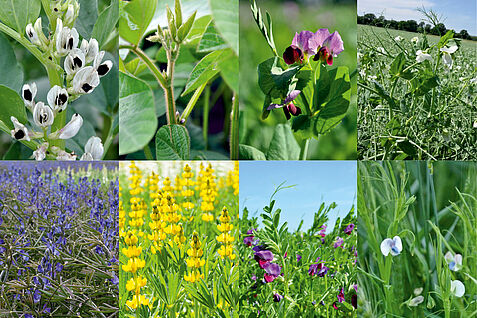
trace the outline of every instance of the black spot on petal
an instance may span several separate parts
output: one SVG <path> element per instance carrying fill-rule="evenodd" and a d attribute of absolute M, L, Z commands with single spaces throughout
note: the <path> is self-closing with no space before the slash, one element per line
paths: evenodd
<path fill-rule="evenodd" d="M 25 132 L 23 130 L 19 130 L 17 131 L 16 131 L 14 135 L 15 139 L 19 140 L 24 138 L 25 136 Z"/>
<path fill-rule="evenodd" d="M 58 98 L 61 104 L 62 105 L 66 103 L 68 99 L 68 96 L 65 94 L 59 94 Z"/>
<path fill-rule="evenodd" d="M 78 57 L 74 57 L 73 61 L 75 66 L 79 67 L 80 69 L 83 65 L 83 64 L 82 60 Z"/>
<path fill-rule="evenodd" d="M 108 65 L 105 63 L 103 64 L 102 64 L 98 67 L 97 71 L 99 76 L 103 76 L 107 74 L 108 73 L 110 69 Z"/>
<path fill-rule="evenodd" d="M 33 98 L 32 93 L 30 90 L 31 89 L 27 89 L 23 91 L 23 96 L 25 100 L 31 102 Z"/>
<path fill-rule="evenodd" d="M 93 88 L 92 86 L 87 83 L 86 83 L 82 85 L 82 88 L 85 93 L 86 93 L 90 92 Z"/>
<path fill-rule="evenodd" d="M 68 46 L 69 50 L 72 50 L 73 48 L 73 43 L 74 45 L 73 39 L 71 36 L 68 40 Z"/>

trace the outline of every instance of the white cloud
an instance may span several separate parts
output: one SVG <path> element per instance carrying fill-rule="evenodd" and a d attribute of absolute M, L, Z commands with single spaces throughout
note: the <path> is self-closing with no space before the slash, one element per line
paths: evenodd
<path fill-rule="evenodd" d="M 368 13 L 383 14 L 387 18 L 391 18 L 397 20 L 407 20 L 411 19 L 418 20 L 422 19 L 422 14 L 415 9 L 423 7 L 427 9 L 432 8 L 436 4 L 429 0 L 382 0 L 378 1 L 374 0 L 358 0 L 358 14 Z"/>

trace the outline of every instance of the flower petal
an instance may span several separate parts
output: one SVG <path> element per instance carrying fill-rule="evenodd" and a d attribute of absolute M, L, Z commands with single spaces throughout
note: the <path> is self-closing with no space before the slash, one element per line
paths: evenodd
<path fill-rule="evenodd" d="M 465 287 L 463 283 L 462 282 L 458 280 L 453 280 L 455 281 L 451 281 L 451 292 L 457 297 L 462 297 L 465 293 Z"/>
<path fill-rule="evenodd" d="M 387 239 L 383 240 L 380 246 L 381 251 L 384 256 L 388 256 L 388 255 L 391 251 L 391 247 L 393 243 L 393 240 L 389 238 L 385 238 Z"/>

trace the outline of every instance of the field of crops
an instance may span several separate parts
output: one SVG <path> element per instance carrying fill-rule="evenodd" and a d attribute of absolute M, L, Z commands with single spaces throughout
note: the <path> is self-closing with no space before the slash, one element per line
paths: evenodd
<path fill-rule="evenodd" d="M 477 195 L 477 168 L 474 162 L 438 162 L 434 163 L 397 161 L 373 162 L 359 162 L 358 185 L 358 224 L 359 246 L 358 250 L 360 271 L 358 282 L 359 288 L 358 314 L 362 317 L 378 317 L 392 315 L 396 317 L 472 317 L 477 313 L 477 301 L 475 297 L 477 290 Z"/>
<path fill-rule="evenodd" d="M 476 91 L 476 42 L 455 40 L 450 32 L 440 37 L 359 25 L 358 30 L 358 66 L 359 70 L 358 85 L 358 159 L 370 160 L 403 159 L 475 160 L 477 156 L 477 116 Z"/>
<path fill-rule="evenodd" d="M 95 168 L 87 164 L 39 164 L 12 162 L 3 162 L 0 167 L 0 316 L 5 317 L 115 317 L 118 313 L 118 278 L 116 273 L 118 258 L 118 188 L 117 169 L 110 165 L 106 168 L 95 163 Z"/>
<path fill-rule="evenodd" d="M 121 192 L 119 221 L 120 225 L 120 280 L 119 289 L 121 317 L 235 317 L 238 312 L 238 252 L 236 248 L 238 215 L 238 165 L 231 162 L 201 163 L 168 162 L 138 163 L 121 163 L 120 176 Z"/>
<path fill-rule="evenodd" d="M 277 192 L 285 189 L 282 183 L 271 196 L 269 204 L 264 207 L 260 217 L 252 217 L 245 206 L 240 223 L 240 230 L 242 237 L 239 247 L 240 257 L 240 312 L 243 317 L 351 317 L 356 315 L 357 301 L 357 281 L 356 272 L 357 250 L 357 234 L 355 229 L 356 217 L 353 207 L 342 221 L 338 218 L 332 231 L 327 231 L 328 216 L 336 211 L 337 206 L 334 202 L 329 205 L 318 204 L 313 224 L 308 230 L 302 230 L 303 220 L 296 231 L 289 231 L 287 222 L 280 221 L 281 211 L 273 198 Z"/>

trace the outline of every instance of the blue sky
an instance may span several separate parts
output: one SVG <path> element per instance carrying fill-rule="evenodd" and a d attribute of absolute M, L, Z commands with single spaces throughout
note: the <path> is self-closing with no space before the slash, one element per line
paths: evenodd
<path fill-rule="evenodd" d="M 471 35 L 477 35 L 477 30 L 476 13 L 477 9 L 475 0 L 358 0 L 358 14 L 361 15 L 364 13 L 374 13 L 378 15 L 382 13 L 387 19 L 404 20 L 413 19 L 420 22 L 423 15 L 415 10 L 423 6 L 427 9 L 432 9 L 437 13 L 443 15 L 444 19 L 443 23 L 449 28 L 453 28 L 458 32 L 465 28 Z"/>
<path fill-rule="evenodd" d="M 323 201 L 328 204 L 336 201 L 337 207 L 330 213 L 328 227 L 332 229 L 338 216 L 343 217 L 347 214 L 355 201 L 356 193 L 356 161 L 256 161 L 250 162 L 240 161 L 240 212 L 246 206 L 251 216 L 259 216 L 264 206 L 268 205 L 270 196 L 278 185 L 285 180 L 287 185 L 297 184 L 294 188 L 280 191 L 275 197 L 276 202 L 275 206 L 282 209 L 281 218 L 282 222 L 288 221 L 290 231 L 294 231 L 299 226 L 300 220 L 304 220 L 303 230 L 309 229 L 313 222 L 314 215 Z"/>

